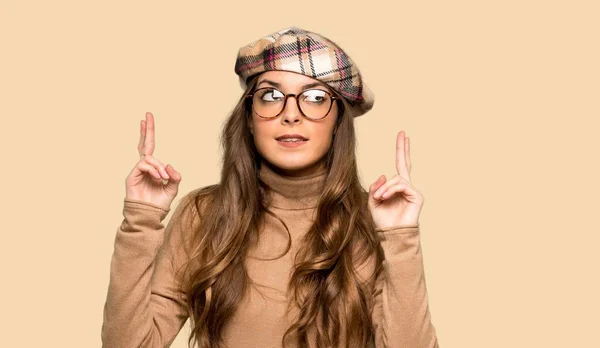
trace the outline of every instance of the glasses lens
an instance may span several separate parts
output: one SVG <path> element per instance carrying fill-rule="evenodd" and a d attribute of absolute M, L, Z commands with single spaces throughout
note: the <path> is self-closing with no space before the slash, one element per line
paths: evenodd
<path fill-rule="evenodd" d="M 299 102 L 301 111 L 310 119 L 320 119 L 326 116 L 331 106 L 332 100 L 329 94 L 322 90 L 314 89 L 305 91 L 297 97 Z M 278 115 L 282 110 L 284 105 L 285 95 L 279 90 L 272 88 L 258 89 L 254 94 L 253 99 L 253 106 L 255 111 L 259 116 L 268 118 Z"/>
<path fill-rule="evenodd" d="M 309 118 L 314 119 L 318 119 L 322 118 L 326 115 L 329 110 L 332 101 L 328 93 L 322 90 L 315 89 L 313 90 L 308 90 L 302 93 L 299 101 L 301 109 L 305 115 Z"/>
<path fill-rule="evenodd" d="M 277 115 L 282 110 L 284 103 L 284 94 L 276 89 L 258 89 L 254 94 L 253 100 L 253 104 L 255 111 L 259 116 L 266 117 L 273 117 Z"/>

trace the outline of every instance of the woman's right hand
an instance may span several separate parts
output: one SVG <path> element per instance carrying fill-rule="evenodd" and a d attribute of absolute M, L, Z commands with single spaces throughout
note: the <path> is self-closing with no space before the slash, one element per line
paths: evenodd
<path fill-rule="evenodd" d="M 146 112 L 146 121 L 141 120 L 140 139 L 138 146 L 138 151 L 140 155 L 140 159 L 126 179 L 126 198 L 130 199 L 144 201 L 162 207 L 167 211 L 178 192 L 178 187 L 181 180 L 181 175 L 170 164 L 165 166 L 162 162 L 152 156 L 155 147 L 154 126 L 154 117 L 150 112 Z M 163 179 L 168 181 L 165 185 Z"/>

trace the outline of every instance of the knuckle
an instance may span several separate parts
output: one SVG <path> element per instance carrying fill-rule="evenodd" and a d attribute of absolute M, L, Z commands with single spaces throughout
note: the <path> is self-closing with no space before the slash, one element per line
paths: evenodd
<path fill-rule="evenodd" d="M 154 165 L 156 162 L 155 158 L 150 155 L 145 155 L 147 156 L 144 156 L 145 161 L 149 164 Z"/>

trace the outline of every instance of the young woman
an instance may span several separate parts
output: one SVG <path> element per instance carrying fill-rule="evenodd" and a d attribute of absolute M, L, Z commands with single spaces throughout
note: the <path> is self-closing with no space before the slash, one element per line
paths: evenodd
<path fill-rule="evenodd" d="M 396 175 L 388 179 L 382 174 L 365 192 L 359 181 L 355 151 L 356 142 L 353 119 L 370 110 L 374 100 L 355 65 L 339 46 L 321 35 L 293 27 L 269 35 L 240 49 L 235 70 L 245 91 L 226 122 L 221 139 L 224 150 L 220 183 L 193 190 L 183 197 L 166 227 L 162 224 L 178 191 L 181 174 L 154 157 L 154 116 L 149 112 L 141 123 L 140 159 L 127 178 L 122 222 L 117 230 L 102 330 L 103 347 L 169 347 L 188 318 L 192 321 L 188 344 L 200 347 L 379 347 L 439 347 L 429 312 L 418 221 L 424 198 L 410 182 L 409 142 L 403 131 L 397 134 Z"/>

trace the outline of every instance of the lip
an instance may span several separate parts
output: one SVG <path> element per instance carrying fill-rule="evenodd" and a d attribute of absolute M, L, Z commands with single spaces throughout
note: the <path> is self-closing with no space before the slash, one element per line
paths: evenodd
<path fill-rule="evenodd" d="M 282 146 L 284 147 L 291 148 L 295 148 L 301 146 L 309 141 L 307 140 L 306 140 L 295 142 L 286 142 L 281 140 L 277 140 L 277 143 Z"/>
<path fill-rule="evenodd" d="M 306 141 L 309 140 L 305 137 L 299 134 L 284 134 L 274 139 L 278 140 L 289 138 L 299 138 L 302 140 Z"/>

